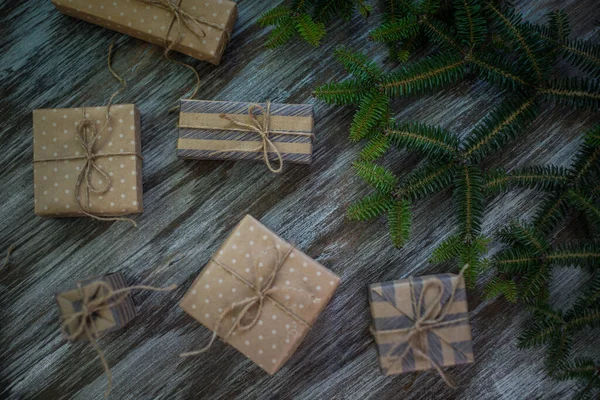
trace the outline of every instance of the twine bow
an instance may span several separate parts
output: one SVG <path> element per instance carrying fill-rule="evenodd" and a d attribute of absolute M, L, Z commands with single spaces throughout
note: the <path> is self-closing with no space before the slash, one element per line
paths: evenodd
<path fill-rule="evenodd" d="M 132 286 L 116 290 L 113 290 L 109 284 L 103 281 L 97 281 L 90 284 L 98 286 L 95 292 L 89 290 L 87 291 L 78 283 L 77 288 L 81 298 L 81 310 L 63 316 L 63 320 L 61 327 L 63 334 L 67 339 L 72 341 L 84 335 L 93 346 L 97 353 L 104 368 L 108 381 L 106 390 L 103 396 L 107 397 L 112 388 L 112 374 L 103 352 L 97 341 L 99 334 L 96 327 L 95 319 L 101 312 L 109 310 L 123 302 L 131 292 L 132 290 L 171 291 L 177 288 L 176 284 L 165 288 L 160 288 L 142 285 L 138 286 Z M 71 325 L 75 323 L 75 327 L 70 329 Z"/>
<path fill-rule="evenodd" d="M 171 13 L 172 17 L 171 22 L 167 31 L 165 39 L 165 50 L 164 54 L 166 59 L 187 68 L 193 72 L 196 78 L 196 86 L 189 99 L 193 99 L 199 91 L 201 80 L 197 70 L 191 65 L 170 58 L 169 53 L 180 41 L 182 37 L 183 26 L 185 26 L 194 34 L 200 38 L 206 37 L 206 33 L 203 28 L 202 25 L 214 28 L 225 33 L 229 41 L 229 32 L 217 24 L 211 22 L 201 17 L 192 15 L 181 8 L 180 4 L 183 0 L 140 0 L 141 2 L 158 7 Z M 174 25 L 177 27 L 174 41 L 168 40 Z"/>
<path fill-rule="evenodd" d="M 111 43 L 108 54 L 108 67 L 112 75 L 120 82 L 121 86 L 116 92 L 111 95 L 106 108 L 104 126 L 98 131 L 94 122 L 86 118 L 86 112 L 84 107 L 83 111 L 83 115 L 77 126 L 76 138 L 80 146 L 83 151 L 82 155 L 59 157 L 40 159 L 35 159 L 34 163 L 40 162 L 74 160 L 85 160 L 77 179 L 74 192 L 75 201 L 79 208 L 80 212 L 94 219 L 104 221 L 127 221 L 137 228 L 137 224 L 132 219 L 119 217 L 101 217 L 90 212 L 90 192 L 100 195 L 109 191 L 112 185 L 110 177 L 101 167 L 96 160 L 101 157 L 122 156 L 130 155 L 143 159 L 139 153 L 135 152 L 104 153 L 100 154 L 94 150 L 94 146 L 100 135 L 105 131 L 110 121 L 110 111 L 114 97 L 119 94 L 127 88 L 126 82 L 112 69 L 112 50 L 115 43 Z M 96 188 L 92 181 L 92 174 L 94 170 L 101 175 L 104 185 L 100 188 Z M 84 187 L 85 201 L 82 205 L 80 193 L 82 186 Z M 91 130 L 91 135 L 87 132 Z"/>
<path fill-rule="evenodd" d="M 233 324 L 222 337 L 225 342 L 231 334 L 237 330 L 242 331 L 247 331 L 253 328 L 258 321 L 262 313 L 265 299 L 269 298 L 282 310 L 306 326 L 310 327 L 310 324 L 268 295 L 278 291 L 293 291 L 305 295 L 314 303 L 319 303 L 321 299 L 302 289 L 287 286 L 281 287 L 273 285 L 275 278 L 281 267 L 294 249 L 291 245 L 289 249 L 283 256 L 275 247 L 270 247 L 264 250 L 254 263 L 253 268 L 253 274 L 254 284 L 249 282 L 226 265 L 213 258 L 215 263 L 241 281 L 253 290 L 256 294 L 239 301 L 234 302 L 221 313 L 217 322 L 209 343 L 204 347 L 199 350 L 179 354 L 182 357 L 197 355 L 208 351 L 212 346 L 217 337 L 224 319 L 236 309 L 243 307 L 235 318 Z M 277 261 L 266 280 L 262 279 L 259 274 L 258 264 L 263 256 L 273 249 L 277 251 Z M 256 306 L 256 310 L 253 318 L 247 323 L 242 322 L 249 314 L 251 309 Z"/>
<path fill-rule="evenodd" d="M 258 104 L 252 104 L 249 108 L 248 113 L 251 120 L 252 124 L 248 124 L 235 119 L 225 114 L 220 114 L 220 118 L 225 119 L 241 127 L 245 127 L 257 133 L 261 139 L 261 144 L 256 149 L 248 150 L 243 150 L 253 152 L 262 151 L 265 163 L 270 171 L 276 173 L 281 173 L 283 166 L 283 161 L 281 153 L 272 141 L 269 136 L 271 132 L 270 127 L 270 117 L 271 102 L 266 102 L 266 109 Z M 276 154 L 279 164 L 279 168 L 273 168 L 268 156 L 269 148 Z M 261 123 L 254 114 L 255 108 L 261 111 L 264 120 Z M 230 149 L 225 151 L 242 151 L 242 150 Z M 223 151 L 218 151 L 211 154 L 213 154 Z"/>
<path fill-rule="evenodd" d="M 416 354 L 428 360 L 448 386 L 454 389 L 456 388 L 455 382 L 442 370 L 441 366 L 422 350 L 420 345 L 417 339 L 421 333 L 448 325 L 456 324 L 457 322 L 468 321 L 468 317 L 466 317 L 444 321 L 449 309 L 453 305 L 458 284 L 468 266 L 470 265 L 466 264 L 460 271 L 458 275 L 459 279 L 455 280 L 453 286 L 450 296 L 445 305 L 438 310 L 438 306 L 442 298 L 444 291 L 442 283 L 436 280 L 427 281 L 422 288 L 418 301 L 414 302 L 417 298 L 412 278 L 409 278 L 411 298 L 412 303 L 415 305 L 415 319 L 412 326 L 407 328 L 386 330 L 379 330 L 371 329 L 373 336 L 406 334 L 406 348 L 400 355 L 392 358 L 392 363 L 402 363 L 411 350 Z M 437 296 L 428 308 L 426 308 L 425 299 L 425 293 L 433 288 L 437 288 L 439 292 Z M 392 348 L 388 354 L 392 354 L 402 346 L 404 346 L 404 342 Z"/>

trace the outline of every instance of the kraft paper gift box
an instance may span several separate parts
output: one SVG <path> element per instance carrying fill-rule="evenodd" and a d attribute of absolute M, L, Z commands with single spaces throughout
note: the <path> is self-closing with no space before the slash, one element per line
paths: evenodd
<path fill-rule="evenodd" d="M 332 296 L 340 281 L 339 277 L 276 235 L 248 214 L 240 222 L 200 274 L 182 300 L 180 306 L 190 315 L 213 332 L 218 327 L 219 336 L 254 362 L 268 373 L 273 374 L 281 368 L 298 347 Z M 238 328 L 229 333 L 238 317 L 240 322 L 251 327 L 245 330 Z M 265 294 L 262 307 L 258 306 L 258 290 Z M 247 313 L 241 315 L 246 304 L 250 307 Z M 233 310 L 229 309 L 233 304 L 238 304 Z"/>
<path fill-rule="evenodd" d="M 142 212 L 142 166 L 140 136 L 140 115 L 138 110 L 133 104 L 111 105 L 109 122 L 105 127 L 107 107 L 93 107 L 62 109 L 38 109 L 33 111 L 34 144 L 33 142 L 34 173 L 35 213 L 40 216 L 53 217 L 86 216 L 85 212 L 101 217 L 116 216 Z M 84 132 L 88 145 L 95 132 L 99 132 L 99 136 L 87 154 L 77 135 L 80 124 L 86 124 Z M 92 168 L 85 154 L 94 157 L 93 161 L 97 168 Z M 80 178 L 78 201 L 74 195 Z M 87 200 L 88 176 L 90 180 L 89 203 Z M 105 193 L 93 193 L 93 189 L 106 189 Z M 89 171 L 85 165 L 90 165 Z"/>
<path fill-rule="evenodd" d="M 179 126 L 178 155 L 183 158 L 211 160 L 264 160 L 265 156 L 262 138 L 255 128 L 248 127 L 258 125 L 259 129 L 268 128 L 268 138 L 278 150 L 283 161 L 304 164 L 310 164 L 312 159 L 314 132 L 314 114 L 312 105 L 303 104 L 252 103 L 244 102 L 181 100 Z M 271 146 L 267 145 L 268 159 L 276 167 L 278 157 Z M 255 116 L 256 122 L 250 117 L 250 113 Z"/>
<path fill-rule="evenodd" d="M 370 307 L 373 319 L 373 331 L 377 346 L 380 366 L 384 375 L 391 375 L 433 368 L 435 363 L 440 367 L 469 363 L 473 362 L 472 338 L 468 317 L 468 308 L 465 285 L 462 275 L 440 274 L 372 284 L 369 288 Z M 421 330 L 415 333 L 414 329 L 416 320 L 420 320 Z"/>
<path fill-rule="evenodd" d="M 89 22 L 162 46 L 175 42 L 172 49 L 200 60 L 205 60 L 216 65 L 220 62 L 237 17 L 237 4 L 227 0 L 52 0 L 53 5 L 62 13 Z"/>
<path fill-rule="evenodd" d="M 85 280 L 78 283 L 82 289 L 74 289 L 57 295 L 57 300 L 61 315 L 63 320 L 74 313 L 81 311 L 83 303 L 93 302 L 97 298 L 105 296 L 107 292 L 106 288 L 99 283 L 103 282 L 114 291 L 126 288 L 127 284 L 122 273 L 117 272 Z M 99 338 L 110 332 L 120 329 L 133 319 L 136 315 L 136 309 L 131 294 L 127 293 L 118 296 L 108 302 L 112 307 L 95 312 L 93 317 L 89 323 L 91 326 L 91 331 L 95 338 Z M 68 323 L 66 334 L 71 335 L 79 324 L 80 321 L 74 319 Z M 81 335 L 74 339 L 85 339 L 85 335 Z"/>

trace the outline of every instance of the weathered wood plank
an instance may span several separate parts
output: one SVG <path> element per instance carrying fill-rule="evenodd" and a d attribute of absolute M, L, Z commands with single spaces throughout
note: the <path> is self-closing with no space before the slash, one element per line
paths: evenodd
<path fill-rule="evenodd" d="M 449 391 L 434 372 L 420 374 L 409 394 L 402 388 L 413 376 L 381 377 L 371 336 L 366 290 L 369 282 L 444 271 L 448 266 L 429 266 L 426 261 L 433 248 L 455 228 L 449 191 L 416 205 L 412 238 L 407 247 L 398 251 L 390 245 L 385 220 L 357 224 L 344 220 L 345 207 L 368 190 L 349 168 L 360 148 L 346 140 L 352 109 L 328 107 L 310 98 L 314 85 L 345 76 L 332 57 L 332 49 L 340 43 L 363 50 L 385 63 L 386 49 L 367 40 L 366 34 L 376 18 L 365 24 L 359 17 L 350 22 L 334 24 L 324 45 L 316 50 L 298 41 L 276 51 L 262 48 L 266 33 L 253 23 L 270 1 L 239 0 L 240 17 L 221 66 L 193 61 L 203 79 L 200 98 L 237 101 L 270 101 L 315 104 L 316 122 L 315 162 L 309 166 L 287 165 L 284 175 L 271 175 L 261 163 L 186 161 L 176 158 L 176 114 L 166 113 L 194 84 L 189 71 L 163 60 L 161 48 L 58 14 L 46 0 L 6 1 L 0 4 L 1 145 L 0 168 L 0 252 L 17 245 L 9 266 L 0 274 L 0 398 L 100 398 L 107 381 L 91 346 L 66 343 L 60 336 L 54 293 L 70 288 L 75 280 L 116 270 L 123 271 L 130 282 L 181 286 L 174 294 L 135 293 L 140 316 L 125 329 L 101 340 L 115 378 L 113 398 L 319 398 L 352 399 L 405 397 L 414 398 L 466 398 L 489 399 L 560 398 L 572 394 L 573 384 L 552 382 L 542 373 L 542 351 L 517 351 L 516 338 L 528 315 L 519 307 L 501 300 L 485 301 L 481 296 L 484 278 L 470 295 L 476 364 L 451 368 L 461 388 Z M 250 213 L 341 276 L 342 286 L 299 350 L 279 373 L 271 378 L 230 347 L 220 343 L 205 358 L 179 359 L 179 352 L 199 347 L 210 334 L 177 307 L 177 302 L 216 248 L 245 213 Z M 104 105 L 117 86 L 105 66 L 106 50 L 116 38 L 115 67 L 129 82 L 128 90 L 116 101 L 135 102 L 142 111 L 145 209 L 136 230 L 123 223 L 98 223 L 85 219 L 43 220 L 33 215 L 31 110 L 35 108 Z M 579 141 L 580 131 L 600 121 L 597 115 L 570 112 L 550 104 L 523 136 L 485 163 L 510 167 L 551 162 L 567 165 Z M 394 102 L 398 116 L 443 125 L 463 134 L 500 99 L 498 92 L 482 83 L 466 82 L 438 94 Z M 519 7 L 531 21 L 543 21 L 546 11 L 564 7 L 570 16 L 575 37 L 591 37 L 600 12 L 595 0 L 529 2 L 522 0 Z M 514 192 L 490 201 L 485 222 L 486 234 L 515 217 L 531 217 L 539 198 L 535 194 Z M 584 277 L 571 270 L 560 270 L 554 288 L 557 304 L 567 304 L 570 292 Z M 409 171 L 419 160 L 398 152 L 387 159 L 396 171 Z M 594 333 L 580 335 L 574 351 L 599 352 Z"/>

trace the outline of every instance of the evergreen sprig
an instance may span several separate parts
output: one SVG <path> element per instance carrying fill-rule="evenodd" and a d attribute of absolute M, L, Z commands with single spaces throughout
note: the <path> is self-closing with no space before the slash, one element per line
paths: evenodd
<path fill-rule="evenodd" d="M 473 288 L 477 274 L 485 270 L 496 271 L 485 288 L 488 299 L 502 294 L 511 302 L 521 301 L 531 307 L 533 318 L 519 342 L 525 347 L 548 344 L 546 371 L 556 378 L 583 379 L 586 383 L 585 392 L 598 393 L 600 389 L 599 365 L 590 360 L 569 360 L 575 331 L 600 326 L 600 271 L 600 243 L 597 239 L 600 228 L 600 126 L 585 134 L 583 142 L 569 167 L 549 165 L 529 166 L 509 171 L 503 168 L 486 170 L 485 161 L 490 155 L 502 151 L 508 142 L 524 134 L 544 105 L 555 103 L 575 109 L 596 112 L 600 107 L 600 46 L 592 41 L 572 38 L 567 14 L 560 10 L 548 13 L 548 22 L 544 25 L 528 23 L 510 4 L 495 0 L 386 0 L 381 2 L 384 12 L 380 26 L 370 31 L 369 40 L 388 44 L 391 58 L 401 64 L 390 71 L 380 67 L 367 55 L 343 47 L 336 50 L 336 57 L 351 76 L 339 82 L 329 82 L 315 89 L 314 96 L 330 104 L 358 107 L 350 129 L 350 140 L 366 142 L 354 166 L 357 173 L 375 190 L 348 209 L 349 218 L 362 220 L 387 215 L 392 243 L 400 248 L 409 240 L 412 207 L 418 201 L 451 187 L 458 223 L 457 230 L 433 251 L 431 262 L 457 261 L 459 265 L 470 264 L 464 279 Z M 462 137 L 443 127 L 409 121 L 395 121 L 392 99 L 411 97 L 442 90 L 468 78 L 492 85 L 503 92 L 503 100 Z M 486 198 L 514 189 L 529 189 L 543 193 L 540 205 L 532 222 L 514 222 L 494 235 L 506 247 L 491 258 L 485 258 L 490 239 L 484 235 Z M 550 283 L 556 266 L 586 269 L 593 275 L 590 286 L 569 310 L 563 312 L 550 307 Z M 558 245 L 551 240 L 553 230 L 571 215 L 583 218 L 590 234 L 587 240 Z M 393 148 L 414 153 L 423 159 L 416 168 L 400 177 L 382 165 L 381 160 Z M 556 64 L 565 60 L 586 76 L 565 77 Z"/>
<path fill-rule="evenodd" d="M 372 10 L 371 6 L 367 4 L 365 0 L 294 0 L 288 2 L 288 5 L 279 5 L 268 10 L 258 19 L 258 23 L 261 27 L 274 26 L 266 42 L 266 46 L 272 48 L 282 46 L 296 36 L 300 36 L 304 40 L 315 47 L 320 45 L 322 40 L 326 34 L 326 24 L 337 17 L 346 20 L 350 20 L 356 11 L 366 18 Z"/>

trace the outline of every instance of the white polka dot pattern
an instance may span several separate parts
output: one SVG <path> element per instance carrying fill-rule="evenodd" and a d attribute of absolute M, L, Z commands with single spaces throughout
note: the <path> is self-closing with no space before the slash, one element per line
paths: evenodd
<path fill-rule="evenodd" d="M 33 111 L 34 137 L 34 159 L 43 161 L 34 163 L 35 213 L 42 216 L 83 216 L 75 199 L 74 191 L 78 177 L 85 162 L 85 159 L 60 160 L 52 161 L 53 158 L 80 156 L 84 153 L 77 139 L 75 122 L 79 122 L 86 112 L 90 121 L 94 121 L 98 130 L 102 129 L 105 122 L 106 107 L 88 107 L 67 109 L 39 109 Z M 111 190 L 101 194 L 90 193 L 90 211 L 94 214 L 104 216 L 114 216 L 142 212 L 142 163 L 139 157 L 118 154 L 111 157 L 100 157 L 96 159 L 97 164 L 111 177 Z M 118 153 L 120 148 L 126 153 L 141 153 L 139 112 L 133 104 L 112 106 L 109 125 L 112 129 L 112 133 L 102 132 L 94 147 L 96 154 Z M 101 189 L 106 183 L 103 176 L 94 170 L 90 175 L 93 186 Z M 82 185 L 79 195 L 84 203 L 84 185 Z M 134 130 L 129 129 L 130 125 L 134 126 Z M 113 147 L 107 146 L 112 141 Z M 123 138 L 119 138 L 119 134 L 123 134 Z"/>
<path fill-rule="evenodd" d="M 174 16 L 171 12 L 155 6 L 148 6 L 138 0 L 52 0 L 53 4 L 60 12 L 143 40 L 157 45 L 164 46 L 167 34 L 169 32 L 169 39 L 174 40 L 177 33 L 175 28 L 168 31 Z M 193 33 L 187 26 L 182 26 L 182 38 L 173 49 L 200 60 L 204 60 L 218 65 L 226 45 L 228 35 L 224 31 L 208 26 L 202 26 L 206 36 L 202 37 Z M 221 27 L 230 34 L 237 18 L 237 4 L 227 0 L 183 0 L 180 6 L 182 10 L 191 15 L 195 15 Z"/>
<path fill-rule="evenodd" d="M 339 277 L 297 249 L 293 249 L 294 257 L 288 257 L 276 276 L 272 287 L 287 287 L 295 290 L 276 290 L 268 295 L 258 322 L 253 328 L 247 331 L 238 331 L 227 339 L 228 343 L 244 354 L 271 375 L 281 368 L 293 353 L 308 332 L 309 327 L 301 321 L 313 324 L 330 299 L 339 283 Z M 246 216 L 235 229 L 214 256 L 215 260 L 225 265 L 236 273 L 238 278 L 223 268 L 216 262 L 211 260 L 180 303 L 185 311 L 211 330 L 215 327 L 220 315 L 219 309 L 226 310 L 232 303 L 255 296 L 256 292 L 239 278 L 254 284 L 254 263 L 263 262 L 263 267 L 257 269 L 264 283 L 275 265 L 277 258 L 276 245 L 283 256 L 291 248 L 289 244 L 274 234 L 251 216 Z M 231 319 L 238 314 L 228 314 L 224 319 L 220 335 L 232 326 Z M 308 293 L 320 299 L 314 303 Z M 246 315 L 247 320 L 253 319 L 255 315 Z M 307 281 L 302 280 L 304 276 L 309 277 Z M 235 258 L 236 264 L 230 263 Z M 257 240 L 265 236 L 265 240 Z M 208 303 L 203 299 L 210 299 Z"/>

